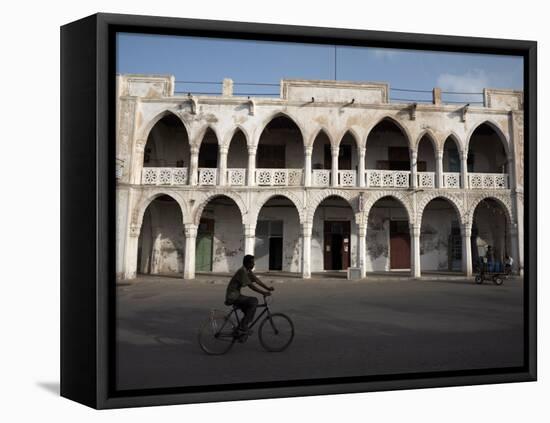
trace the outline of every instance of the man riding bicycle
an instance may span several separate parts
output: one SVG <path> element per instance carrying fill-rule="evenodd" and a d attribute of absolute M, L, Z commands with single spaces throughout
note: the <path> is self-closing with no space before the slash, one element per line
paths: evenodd
<path fill-rule="evenodd" d="M 270 296 L 274 288 L 266 286 L 252 271 L 255 264 L 253 255 L 245 255 L 243 259 L 243 265 L 234 275 L 227 286 L 225 304 L 234 306 L 240 309 L 245 314 L 237 329 L 240 335 L 249 335 L 248 325 L 252 322 L 258 305 L 258 300 L 256 297 L 246 296 L 241 294 L 241 288 L 248 287 L 254 291 L 266 296 Z"/>

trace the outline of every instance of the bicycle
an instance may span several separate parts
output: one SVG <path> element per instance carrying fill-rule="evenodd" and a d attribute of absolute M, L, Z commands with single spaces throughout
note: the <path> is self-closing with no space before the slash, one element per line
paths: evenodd
<path fill-rule="evenodd" d="M 237 340 L 244 342 L 248 339 L 248 335 L 241 334 L 238 330 L 239 325 L 242 318 L 237 312 L 238 308 L 233 305 L 231 311 L 225 314 L 220 310 L 212 310 L 208 320 L 201 326 L 198 336 L 199 345 L 204 352 L 211 355 L 222 355 L 228 352 Z M 282 313 L 271 313 L 265 295 L 263 298 L 264 302 L 258 305 L 258 309 L 263 307 L 262 311 L 249 326 L 249 330 L 253 328 L 260 319 L 266 314 L 268 315 L 261 321 L 258 331 L 260 343 L 264 349 L 270 352 L 280 352 L 285 350 L 291 343 L 294 337 L 294 325 L 291 319 L 286 315 Z"/>

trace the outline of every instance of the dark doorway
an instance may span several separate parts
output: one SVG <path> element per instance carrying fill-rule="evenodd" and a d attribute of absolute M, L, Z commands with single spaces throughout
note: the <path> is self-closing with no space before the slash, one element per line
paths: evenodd
<path fill-rule="evenodd" d="M 202 218 L 198 227 L 196 245 L 196 263 L 195 267 L 196 271 L 212 271 L 213 242 L 214 234 L 214 219 L 210 219 Z"/>
<path fill-rule="evenodd" d="M 283 237 L 269 237 L 269 270 L 277 270 L 282 271 L 283 242 Z"/>
<path fill-rule="evenodd" d="M 324 270 L 342 270 L 347 269 L 350 265 L 350 250 L 351 246 L 350 235 L 350 221 L 324 221 Z"/>
<path fill-rule="evenodd" d="M 399 221 L 395 220 L 390 222 L 390 269 L 410 269 L 410 235 L 408 221 Z"/>

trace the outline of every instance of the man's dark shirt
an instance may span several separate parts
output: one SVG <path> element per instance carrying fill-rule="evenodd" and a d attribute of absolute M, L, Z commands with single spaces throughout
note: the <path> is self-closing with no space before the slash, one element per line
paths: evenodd
<path fill-rule="evenodd" d="M 226 303 L 231 304 L 241 295 L 240 290 L 244 287 L 249 285 L 253 282 L 257 281 L 257 277 L 250 271 L 249 271 L 244 267 L 239 268 L 230 281 L 227 287 L 226 294 Z"/>

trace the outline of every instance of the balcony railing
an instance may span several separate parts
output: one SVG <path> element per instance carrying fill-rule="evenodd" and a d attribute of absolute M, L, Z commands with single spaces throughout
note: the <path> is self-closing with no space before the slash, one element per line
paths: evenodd
<path fill-rule="evenodd" d="M 217 169 L 215 168 L 198 168 L 198 184 L 201 185 L 215 185 L 218 183 L 217 180 Z"/>
<path fill-rule="evenodd" d="M 338 171 L 339 179 L 339 186 L 356 186 L 356 171 L 354 170 L 340 170 Z"/>
<path fill-rule="evenodd" d="M 299 186 L 303 184 L 302 177 L 303 173 L 303 169 L 256 169 L 256 184 L 260 186 Z"/>
<path fill-rule="evenodd" d="M 230 168 L 232 169 L 227 169 L 227 184 L 233 186 L 244 186 L 246 183 L 246 169 L 242 168 Z"/>
<path fill-rule="evenodd" d="M 443 184 L 444 188 L 448 188 L 459 189 L 461 185 L 460 183 L 461 177 L 459 172 L 444 172 L 443 175 Z"/>
<path fill-rule="evenodd" d="M 331 170 L 321 169 L 314 169 L 316 170 L 312 170 L 312 185 L 315 186 L 330 186 L 331 174 Z"/>
<path fill-rule="evenodd" d="M 183 185 L 187 184 L 188 176 L 187 168 L 145 167 L 142 171 L 142 184 L 147 185 Z"/>
<path fill-rule="evenodd" d="M 470 189 L 506 189 L 509 187 L 508 178 L 508 174 L 479 173 L 468 173 L 468 185 Z"/>
<path fill-rule="evenodd" d="M 367 177 L 366 179 L 367 187 L 381 187 L 404 188 L 408 188 L 410 185 L 410 171 L 402 171 L 380 170 L 367 170 L 366 173 Z"/>
<path fill-rule="evenodd" d="M 435 172 L 417 172 L 417 186 L 420 188 L 434 188 L 435 186 Z"/>

